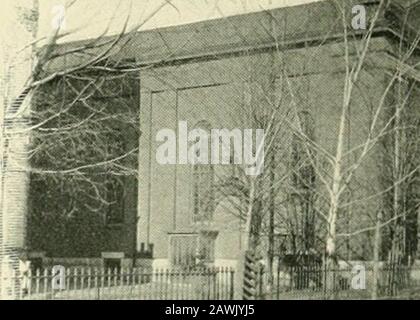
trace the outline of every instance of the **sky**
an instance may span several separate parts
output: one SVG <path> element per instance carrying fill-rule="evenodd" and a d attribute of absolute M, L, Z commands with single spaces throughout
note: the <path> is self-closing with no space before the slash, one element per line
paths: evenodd
<path fill-rule="evenodd" d="M 101 34 L 109 27 L 108 35 L 118 33 L 122 28 L 129 12 L 129 24 L 134 25 L 144 22 L 140 30 L 144 30 L 159 27 L 177 25 L 244 13 L 259 11 L 266 9 L 303 4 L 322 0 L 171 0 L 171 4 L 168 4 L 169 0 L 77 0 L 66 11 L 64 7 L 75 0 L 40 0 L 40 15 L 39 33 L 40 37 L 50 34 L 55 26 L 63 20 L 62 29 L 71 34 L 62 40 L 67 41 L 96 37 Z"/>
<path fill-rule="evenodd" d="M 125 21 L 129 16 L 129 25 L 134 26 L 144 22 L 140 30 L 191 23 L 211 19 L 281 7 L 292 6 L 325 0 L 39 0 L 39 28 L 37 36 L 39 41 L 33 41 L 29 33 L 24 31 L 27 27 L 17 22 L 23 11 L 19 7 L 30 8 L 35 0 L 1 0 L 0 21 L 0 78 L 4 73 L 3 67 L 13 62 L 16 56 L 21 56 L 22 52 L 26 52 L 32 42 L 39 46 L 43 45 L 48 37 L 53 34 L 58 24 L 63 21 L 60 30 L 68 35 L 58 42 L 66 42 L 91 38 L 95 38 L 107 31 L 107 35 L 117 34 L 121 32 Z"/>

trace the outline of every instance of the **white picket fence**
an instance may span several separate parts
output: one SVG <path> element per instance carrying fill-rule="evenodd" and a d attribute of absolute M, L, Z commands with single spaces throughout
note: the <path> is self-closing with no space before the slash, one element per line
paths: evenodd
<path fill-rule="evenodd" d="M 173 269 L 148 269 L 138 268 L 113 270 L 109 269 L 89 268 L 74 268 L 60 269 L 46 268 L 42 270 L 30 271 L 24 274 L 15 271 L 11 276 L 2 279 L 10 298 L 36 300 L 62 300 L 111 300 L 115 299 L 136 300 L 215 300 L 233 299 L 234 291 L 234 281 L 235 271 L 231 268 L 196 268 L 187 270 Z"/>

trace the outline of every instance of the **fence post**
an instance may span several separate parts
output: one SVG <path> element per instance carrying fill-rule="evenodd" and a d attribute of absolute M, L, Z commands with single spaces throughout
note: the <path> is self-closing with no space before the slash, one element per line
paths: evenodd
<path fill-rule="evenodd" d="M 29 300 L 30 298 L 31 300 L 32 291 L 32 287 L 33 273 L 31 269 L 28 270 L 27 282 L 27 286 L 28 286 L 26 294 Z M 25 292 L 24 293 L 25 295 Z"/>
<path fill-rule="evenodd" d="M 277 276 L 276 283 L 277 281 L 276 288 L 276 297 L 278 301 L 280 298 L 280 268 L 281 264 L 280 266 L 280 261 L 278 261 L 277 264 L 277 273 L 276 271 Z"/>
<path fill-rule="evenodd" d="M 325 257 L 323 263 L 322 267 L 322 271 L 323 285 L 323 299 L 325 300 L 327 296 L 327 284 L 328 280 L 327 269 L 327 265 L 325 259 Z"/>
<path fill-rule="evenodd" d="M 235 270 L 232 268 L 230 268 L 230 294 L 229 299 L 232 300 L 234 299 L 234 286 Z"/>
<path fill-rule="evenodd" d="M 103 270 L 101 270 L 96 267 L 95 268 L 95 285 L 97 288 L 96 296 L 96 300 L 100 300 L 100 292 L 102 286 L 103 288 L 103 278 L 102 274 Z"/>
<path fill-rule="evenodd" d="M 48 298 L 48 288 L 49 284 L 51 284 L 49 277 L 49 271 L 47 267 L 44 271 L 43 276 L 44 295 L 44 299 L 47 300 Z"/>

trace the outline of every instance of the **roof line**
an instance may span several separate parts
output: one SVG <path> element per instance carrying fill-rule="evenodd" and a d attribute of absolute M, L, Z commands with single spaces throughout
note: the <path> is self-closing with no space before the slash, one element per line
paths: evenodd
<path fill-rule="evenodd" d="M 150 65 L 154 65 L 154 67 L 159 67 L 171 65 L 183 64 L 190 61 L 194 62 L 198 60 L 214 60 L 219 59 L 222 57 L 236 56 L 245 53 L 255 53 L 268 51 L 278 47 L 292 49 L 299 49 L 309 44 L 309 47 L 313 47 L 320 43 L 324 44 L 333 42 L 342 38 L 344 33 L 339 33 L 329 36 L 328 38 L 322 37 L 317 37 L 302 39 L 298 41 L 294 40 L 281 43 L 280 45 L 274 41 L 273 42 L 257 45 L 243 46 L 228 50 L 200 53 L 189 55 L 180 56 L 170 59 L 146 61 L 138 64 L 139 67 L 149 67 Z M 374 36 L 377 37 L 384 35 L 390 34 L 395 37 L 399 35 L 393 30 L 387 27 L 382 27 L 374 30 Z M 363 31 L 358 31 L 353 34 L 357 38 L 363 37 L 364 33 Z"/>

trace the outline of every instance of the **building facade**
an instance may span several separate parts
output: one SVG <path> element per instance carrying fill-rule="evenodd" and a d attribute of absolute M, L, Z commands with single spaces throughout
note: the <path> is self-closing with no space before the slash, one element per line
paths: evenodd
<path fill-rule="evenodd" d="M 123 88 L 115 91 L 118 102 L 125 96 L 132 109 L 140 129 L 140 134 L 129 134 L 125 128 L 119 128 L 129 145 L 138 147 L 138 158 L 130 164 L 138 177 L 123 184 L 123 202 L 111 208 L 112 212 L 122 209 L 123 214 L 116 226 L 107 224 L 103 209 L 93 220 L 89 220 L 88 208 L 63 224 L 61 218 L 55 223 L 68 231 L 47 228 L 45 212 L 54 213 L 54 208 L 29 209 L 31 218 L 28 230 L 32 235 L 29 248 L 54 258 L 95 260 L 97 264 L 122 259 L 128 264 L 138 257 L 153 257 L 153 265 L 161 267 L 177 266 L 186 267 L 198 264 L 234 266 L 247 248 L 249 228 L 242 208 L 246 201 L 237 192 L 247 190 L 236 186 L 233 192 L 226 189 L 225 181 L 239 176 L 243 166 L 236 164 L 233 154 L 226 164 L 182 164 L 180 132 L 185 124 L 189 130 L 198 129 L 209 134 L 212 129 L 243 130 L 267 129 L 267 121 L 275 105 L 285 124 L 296 121 L 296 117 L 288 118 L 286 110 L 294 110 L 305 127 L 304 131 L 326 153 L 332 154 L 336 151 L 347 66 L 357 61 L 366 31 L 354 31 L 351 39 L 344 40 L 341 13 L 332 0 L 316 3 L 137 33 L 126 46 L 118 47 L 110 58 L 113 62 L 134 61 L 137 67 L 129 72 L 132 80 L 126 88 L 114 80 L 103 91 Z M 295 139 L 292 131 L 285 131 L 274 139 L 279 146 L 272 152 L 266 146 L 264 178 L 259 190 L 270 187 L 270 178 L 282 184 L 272 196 L 268 190 L 261 197 L 261 211 L 267 212 L 261 223 L 261 251 L 269 251 L 268 238 L 276 239 L 275 254 L 323 249 L 322 218 L 311 208 L 323 200 L 309 198 L 307 189 L 316 190 L 316 184 L 322 184 L 304 159 L 306 153 Z M 415 6 L 401 6 L 397 0 L 381 13 L 372 34 L 364 65 L 353 93 L 345 131 L 345 150 L 349 152 L 366 141 L 377 106 L 386 103 L 377 122 L 382 124 L 387 122 L 386 114 L 395 103 L 392 93 L 388 94 L 390 77 L 398 62 L 394 55 L 398 46 L 401 17 L 407 14 L 411 29 L 417 26 L 419 7 Z M 344 234 L 355 232 L 361 226 L 371 226 L 378 211 L 386 211 L 383 197 L 375 196 L 382 191 L 386 147 L 378 144 L 357 170 L 349 188 L 349 199 L 369 199 L 347 207 L 340 214 L 338 232 Z M 344 237 L 337 242 L 340 258 L 349 260 L 372 259 L 371 231 L 352 237 Z M 162 164 L 157 159 L 158 150 L 166 140 L 159 139 L 160 130 L 171 130 L 175 135 L 177 164 Z M 66 59 L 55 61 L 49 68 L 69 68 L 80 63 L 79 59 L 66 54 Z M 368 16 L 372 18 L 378 7 L 378 1 L 364 1 Z M 407 69 L 403 81 L 416 83 L 419 78 L 416 70 Z M 40 190 L 32 184 L 30 193 L 37 203 Z M 58 50 L 64 52 L 82 43 L 62 45 Z M 413 98 L 409 99 L 415 109 L 417 90 L 408 90 Z M 97 98 L 99 109 L 110 97 L 106 95 Z M 59 193 L 51 194 L 48 204 L 62 198 Z M 269 163 L 282 163 L 276 170 L 268 170 Z M 410 213 L 415 226 L 417 222 L 417 210 Z M 345 2 L 349 10 L 356 2 Z M 409 227 L 417 236 L 417 228 Z M 81 225 L 90 227 L 83 231 Z M 296 163 L 305 164 L 297 168 Z"/>

